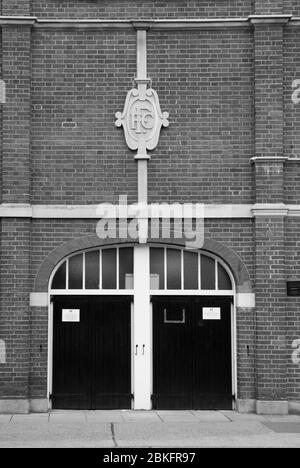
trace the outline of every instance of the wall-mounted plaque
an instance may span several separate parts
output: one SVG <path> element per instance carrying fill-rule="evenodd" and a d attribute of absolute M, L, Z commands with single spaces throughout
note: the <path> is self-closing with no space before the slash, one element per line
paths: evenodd
<path fill-rule="evenodd" d="M 212 308 L 206 307 L 205 306 L 202 310 L 202 316 L 203 320 L 221 320 L 221 308 L 211 307 Z"/>
<path fill-rule="evenodd" d="M 300 296 L 300 281 L 288 281 L 287 284 L 287 296 Z"/>
<path fill-rule="evenodd" d="M 80 309 L 62 309 L 62 322 L 80 322 Z"/>

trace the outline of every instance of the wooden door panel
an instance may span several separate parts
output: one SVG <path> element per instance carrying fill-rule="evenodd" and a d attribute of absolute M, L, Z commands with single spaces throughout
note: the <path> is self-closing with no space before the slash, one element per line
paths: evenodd
<path fill-rule="evenodd" d="M 231 327 L 230 298 L 217 298 L 213 297 L 199 298 L 166 297 L 162 298 L 153 298 L 153 407 L 159 409 L 232 409 L 231 350 Z M 166 323 L 164 316 L 164 310 L 175 311 L 173 315 L 176 319 L 176 311 L 185 309 L 185 323 Z M 220 309 L 220 320 L 203 320 L 203 307 L 214 307 Z"/>
<path fill-rule="evenodd" d="M 171 409 L 175 407 L 179 409 L 183 409 L 191 406 L 191 394 L 189 390 L 191 385 L 192 373 L 192 362 L 186 358 L 191 354 L 190 332 L 191 322 L 191 310 L 187 301 L 182 301 L 178 298 L 176 301 L 168 300 L 162 300 L 154 303 L 153 310 L 153 402 L 154 408 L 165 409 Z M 180 322 L 180 319 L 184 317 L 184 321 Z"/>
<path fill-rule="evenodd" d="M 126 301 L 102 300 L 97 297 L 94 301 L 94 367 L 92 393 L 92 403 L 93 409 L 131 408 L 131 340 L 130 301 Z"/>
<path fill-rule="evenodd" d="M 53 408 L 82 409 L 90 406 L 90 396 L 89 392 L 90 384 L 90 370 L 89 350 L 87 350 L 87 346 L 90 340 L 88 300 L 83 298 L 57 298 L 54 303 L 53 332 L 53 381 L 52 402 Z M 80 309 L 80 322 L 62 322 L 62 309 Z"/>
<path fill-rule="evenodd" d="M 232 409 L 231 348 L 231 321 L 230 304 L 229 300 L 211 298 L 207 299 L 195 300 L 193 305 L 194 321 L 194 335 L 193 339 L 194 347 L 194 368 L 193 405 L 195 409 Z M 203 320 L 203 308 L 209 308 L 211 307 L 220 309 L 220 320 Z"/>
<path fill-rule="evenodd" d="M 55 298 L 54 307 L 53 340 L 53 379 L 52 402 L 53 408 L 72 409 L 104 409 L 131 408 L 131 340 L 130 299 L 119 300 L 111 297 L 75 296 L 61 296 Z M 62 322 L 62 309 L 80 309 L 80 322 Z"/>

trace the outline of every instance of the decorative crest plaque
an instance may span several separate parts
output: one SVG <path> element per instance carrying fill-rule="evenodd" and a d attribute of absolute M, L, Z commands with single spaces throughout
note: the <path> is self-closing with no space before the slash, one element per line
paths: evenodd
<path fill-rule="evenodd" d="M 130 90 L 127 94 L 123 113 L 119 112 L 115 113 L 116 119 L 115 125 L 119 127 L 123 126 L 126 142 L 128 146 L 131 150 L 137 150 L 136 159 L 148 159 L 147 150 L 152 150 L 157 146 L 160 134 L 161 127 L 168 127 L 169 123 L 169 112 L 161 112 L 158 95 L 154 89 L 150 88 L 146 89 L 146 84 Z"/>

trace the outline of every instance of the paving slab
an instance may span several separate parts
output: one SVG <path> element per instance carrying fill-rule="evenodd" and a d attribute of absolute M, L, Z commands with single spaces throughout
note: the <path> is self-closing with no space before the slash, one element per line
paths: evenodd
<path fill-rule="evenodd" d="M 196 417 L 199 422 L 232 422 L 230 421 L 232 420 L 225 415 L 218 411 L 192 411 L 192 414 Z"/>
<path fill-rule="evenodd" d="M 122 411 L 116 410 L 110 411 L 100 410 L 98 411 L 87 411 L 86 414 L 86 418 L 88 422 L 93 422 L 106 423 L 123 422 L 124 420 L 122 416 Z"/>
<path fill-rule="evenodd" d="M 220 410 L 222 411 L 217 411 L 222 414 L 232 421 L 265 421 L 265 417 L 263 415 L 259 415 L 252 413 L 239 413 L 235 411 L 231 410 Z"/>
<path fill-rule="evenodd" d="M 5 424 L 9 423 L 12 417 L 12 415 L 6 414 L 0 414 L 0 426 L 1 424 Z"/>
<path fill-rule="evenodd" d="M 161 420 L 166 423 L 173 422 L 197 422 L 197 418 L 196 417 L 193 413 L 192 411 L 178 411 L 159 410 L 157 413 Z"/>
<path fill-rule="evenodd" d="M 296 434 L 296 433 L 300 434 L 300 423 L 298 422 L 268 422 L 270 421 L 262 423 L 264 424 L 264 425 L 273 431 L 279 433 L 289 433 Z"/>
<path fill-rule="evenodd" d="M 27 424 L 25 425 L 32 424 L 39 424 L 44 423 L 48 424 L 49 417 L 49 413 L 45 413 L 41 414 L 27 414 L 22 415 L 18 414 L 19 415 L 13 415 L 11 419 L 11 424 Z"/>
<path fill-rule="evenodd" d="M 116 447 L 168 447 L 172 448 L 207 447 L 300 447 L 300 423 L 297 416 L 278 416 L 246 415 L 228 411 L 135 411 L 126 410 L 122 411 L 71 411 L 51 412 L 48 423 L 47 414 L 11 415 L 0 415 L 0 447 L 75 447 L 103 447 L 107 448 Z"/>
<path fill-rule="evenodd" d="M 271 430 L 259 422 L 246 422 L 248 424 L 224 422 L 213 422 L 201 424 L 197 421 L 192 423 L 188 422 L 175 422 L 162 424 L 156 423 L 141 424 L 143 423 L 130 424 L 132 423 L 114 424 L 115 439 L 119 447 L 185 447 L 214 446 L 218 447 L 218 443 L 223 443 L 223 447 L 243 441 L 245 444 L 249 436 L 256 437 L 257 441 L 262 436 L 272 433 Z"/>
<path fill-rule="evenodd" d="M 125 423 L 126 422 L 133 422 L 133 423 L 138 421 L 151 422 L 163 422 L 160 418 L 156 411 L 122 411 L 121 415 Z"/>
<path fill-rule="evenodd" d="M 265 421 L 276 422 L 299 422 L 300 424 L 300 416 L 296 415 L 281 415 L 283 416 L 277 415 L 264 415 L 264 419 Z"/>
<path fill-rule="evenodd" d="M 79 424 L 73 424 L 66 433 L 65 426 L 59 426 L 59 428 L 50 425 L 50 429 L 49 432 L 51 439 L 55 446 L 60 447 L 112 447 L 115 445 L 113 440 L 110 423 L 101 423 L 97 422 L 96 424 L 91 423 Z"/>
<path fill-rule="evenodd" d="M 68 413 L 66 412 L 51 412 L 49 418 L 50 425 L 51 424 L 55 423 L 66 424 L 72 424 L 75 422 L 81 423 L 85 423 L 86 421 L 86 415 L 84 411 L 79 411 L 77 412 L 73 411 Z"/>
<path fill-rule="evenodd" d="M 77 448 L 86 447 L 90 448 L 99 447 L 114 447 L 114 443 L 111 432 L 110 424 L 97 424 L 97 426 L 85 424 L 72 424 L 64 425 L 48 424 L 48 426 L 35 426 L 28 430 L 28 428 L 23 428 L 19 426 L 17 431 L 12 425 L 9 430 L 1 434 L 0 441 L 0 447 L 34 447 L 32 448 L 45 447 Z"/>

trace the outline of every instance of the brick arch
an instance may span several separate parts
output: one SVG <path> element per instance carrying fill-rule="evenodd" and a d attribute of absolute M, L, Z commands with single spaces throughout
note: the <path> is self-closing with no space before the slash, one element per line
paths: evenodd
<path fill-rule="evenodd" d="M 113 241 L 110 239 L 100 239 L 96 234 L 74 239 L 63 244 L 54 249 L 45 259 L 39 269 L 36 276 L 34 286 L 34 292 L 44 292 L 48 291 L 48 285 L 51 273 L 55 267 L 63 258 L 79 251 L 95 247 L 100 247 L 108 245 L 116 246 L 123 244 L 136 244 L 135 242 L 124 240 L 117 240 Z"/>
<path fill-rule="evenodd" d="M 54 249 L 45 259 L 39 269 L 35 279 L 34 292 L 47 292 L 50 277 L 53 270 L 62 259 L 78 251 L 95 247 L 99 247 L 111 245 L 112 247 L 124 244 L 134 246 L 138 243 L 128 239 L 121 240 L 101 239 L 96 235 L 92 235 L 74 239 L 63 244 Z M 233 250 L 222 244 L 212 239 L 207 238 L 204 242 L 203 246 L 201 250 L 212 253 L 221 258 L 228 266 L 232 272 L 236 283 L 237 292 L 241 292 L 252 293 L 252 285 L 248 271 L 243 262 Z M 154 245 L 156 244 L 175 245 L 182 247 L 186 244 L 184 239 L 153 239 L 149 238 L 148 243 Z"/>
<path fill-rule="evenodd" d="M 207 251 L 213 253 L 223 259 L 230 269 L 235 279 L 236 284 L 237 292 L 252 293 L 253 291 L 251 279 L 248 271 L 244 263 L 238 255 L 233 250 L 226 246 L 212 239 L 205 239 L 202 249 Z"/>
<path fill-rule="evenodd" d="M 244 263 L 240 257 L 233 250 L 221 243 L 214 240 L 210 238 L 206 238 L 200 251 L 206 251 L 215 255 L 224 261 L 233 274 L 235 280 L 236 288 L 237 292 L 246 293 L 252 293 L 253 291 L 251 279 L 248 271 Z M 153 239 L 149 239 L 149 243 L 169 244 L 181 246 L 181 247 L 185 246 L 185 239 L 165 239 L 161 240 Z"/>

